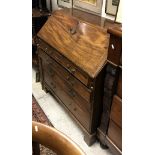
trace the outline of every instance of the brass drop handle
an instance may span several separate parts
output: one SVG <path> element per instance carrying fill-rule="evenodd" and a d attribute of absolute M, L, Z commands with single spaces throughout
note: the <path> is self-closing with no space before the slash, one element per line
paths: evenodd
<path fill-rule="evenodd" d="M 68 82 L 70 80 L 70 76 L 67 76 L 66 80 L 67 79 Z"/>
<path fill-rule="evenodd" d="M 53 77 L 55 73 L 54 73 L 53 69 L 51 69 L 50 65 L 48 68 L 48 69 L 50 73 L 51 76 Z M 48 64 L 51 65 L 53 64 L 51 63 Z"/>
<path fill-rule="evenodd" d="M 70 66 L 70 65 L 68 64 L 66 65 L 69 70 Z"/>
<path fill-rule="evenodd" d="M 52 86 L 55 90 L 56 87 L 54 83 L 52 81 L 51 83 Z"/>
<path fill-rule="evenodd" d="M 73 74 L 77 71 L 76 70 L 75 68 L 71 68 L 70 64 L 67 64 L 66 66 L 69 71 Z"/>
<path fill-rule="evenodd" d="M 75 68 L 71 68 L 70 71 L 70 72 L 74 74 L 76 71 L 76 69 Z"/>
<path fill-rule="evenodd" d="M 70 81 L 68 82 L 73 86 L 75 81 L 74 80 L 74 79 L 69 76 L 68 75 L 66 79 L 68 80 L 66 81 Z"/>
<path fill-rule="evenodd" d="M 47 46 L 44 51 L 47 52 L 48 50 Z"/>
<path fill-rule="evenodd" d="M 71 88 L 69 91 L 69 95 L 73 97 L 75 97 L 76 94 L 75 93 Z"/>

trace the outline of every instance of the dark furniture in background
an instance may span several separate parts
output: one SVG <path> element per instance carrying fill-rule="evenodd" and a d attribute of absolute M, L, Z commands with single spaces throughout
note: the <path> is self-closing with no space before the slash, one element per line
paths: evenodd
<path fill-rule="evenodd" d="M 96 131 L 99 124 L 102 110 L 103 82 L 104 81 L 105 69 L 104 68 L 106 63 L 108 50 L 109 36 L 105 29 L 91 24 L 85 23 L 76 19 L 71 16 L 66 14 L 63 10 L 59 10 L 54 12 L 44 25 L 37 35 L 38 37 L 38 45 L 39 67 L 41 81 L 42 87 L 45 91 L 49 91 L 56 98 L 60 104 L 66 108 L 68 112 L 80 126 L 84 132 L 84 139 L 87 144 L 90 145 L 94 143 L 96 139 Z"/>
<path fill-rule="evenodd" d="M 33 67 L 36 71 L 36 80 L 38 83 L 39 79 L 39 69 L 38 64 L 37 47 L 37 43 L 36 36 L 39 31 L 44 24 L 47 20 L 50 15 L 52 10 L 49 11 L 46 6 L 46 1 L 32 0 L 32 65 Z"/>
<path fill-rule="evenodd" d="M 115 27 L 107 29 L 109 34 L 110 32 L 110 40 L 108 52 L 108 62 L 106 68 L 106 74 L 104 84 L 103 108 L 103 109 L 100 126 L 99 125 L 97 134 L 100 141 L 102 147 L 108 146 L 114 154 L 115 155 L 120 155 L 122 150 L 122 32 L 121 27 Z"/>

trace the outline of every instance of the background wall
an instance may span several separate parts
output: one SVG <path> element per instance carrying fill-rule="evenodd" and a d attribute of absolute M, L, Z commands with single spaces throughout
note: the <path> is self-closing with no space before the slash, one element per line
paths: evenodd
<path fill-rule="evenodd" d="M 113 20 L 116 18 L 114 16 L 108 15 L 105 13 L 105 8 L 106 0 L 103 0 L 102 13 L 102 17 L 105 17 L 109 19 Z M 57 4 L 57 0 L 51 0 L 52 2 L 52 9 L 55 10 L 59 9 L 58 5 Z M 48 8 L 50 8 L 50 0 L 46 0 L 48 5 Z"/>

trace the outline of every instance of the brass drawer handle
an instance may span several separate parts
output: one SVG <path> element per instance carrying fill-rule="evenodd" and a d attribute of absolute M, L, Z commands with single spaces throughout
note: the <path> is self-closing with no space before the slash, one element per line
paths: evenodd
<path fill-rule="evenodd" d="M 76 96 L 75 92 L 71 89 L 69 90 L 69 94 L 71 97 L 75 97 Z"/>
<path fill-rule="evenodd" d="M 47 53 L 52 54 L 52 50 L 50 50 L 46 47 L 44 51 Z"/>
<path fill-rule="evenodd" d="M 70 82 L 69 83 L 73 86 L 75 82 L 74 79 L 69 76 L 68 75 L 66 79 L 68 79 L 66 80 Z"/>
<path fill-rule="evenodd" d="M 52 68 L 50 67 L 48 67 L 48 71 L 49 71 L 51 77 L 52 75 L 52 78 L 55 74 Z"/>
<path fill-rule="evenodd" d="M 66 80 L 67 79 L 68 82 L 70 80 L 70 76 L 67 76 Z"/>
<path fill-rule="evenodd" d="M 69 71 L 74 74 L 76 71 L 76 70 L 77 69 L 73 68 Z"/>
<path fill-rule="evenodd" d="M 71 68 L 71 66 L 72 65 L 68 64 L 66 66 L 70 73 L 71 72 L 73 75 L 76 71 L 76 69 L 75 68 Z"/>
<path fill-rule="evenodd" d="M 56 87 L 56 86 L 52 81 L 51 84 L 54 90 Z"/>
<path fill-rule="evenodd" d="M 71 66 L 68 64 L 65 66 L 69 69 Z"/>
<path fill-rule="evenodd" d="M 55 56 L 53 57 L 57 60 L 60 60 L 62 58 L 59 56 Z"/>
<path fill-rule="evenodd" d="M 48 48 L 47 47 L 43 50 L 46 52 L 48 52 Z"/>

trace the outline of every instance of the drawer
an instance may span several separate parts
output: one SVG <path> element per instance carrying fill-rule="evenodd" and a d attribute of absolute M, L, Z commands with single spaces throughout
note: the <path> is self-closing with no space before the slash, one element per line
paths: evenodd
<path fill-rule="evenodd" d="M 87 107 L 89 103 L 88 103 L 79 96 L 78 95 L 68 84 L 53 71 L 54 72 L 47 73 L 46 69 L 43 68 L 44 80 L 45 82 L 54 92 L 65 105 L 76 118 L 89 132 L 90 120 L 90 112 L 89 112 Z"/>
<path fill-rule="evenodd" d="M 112 142 L 121 150 L 122 150 L 122 128 L 121 128 L 111 120 L 110 121 L 108 129 L 108 134 L 107 135 Z"/>
<path fill-rule="evenodd" d="M 46 63 L 45 62 L 46 67 L 44 68 L 46 68 L 48 72 L 52 69 L 53 70 L 68 83 L 80 96 L 88 102 L 90 102 L 91 98 L 90 100 L 92 92 L 90 89 L 89 89 L 73 76 L 65 69 L 59 64 L 54 60 L 44 53 L 41 54 L 44 56 L 42 56 L 44 60 Z"/>
<path fill-rule="evenodd" d="M 122 101 L 119 97 L 115 95 L 113 98 L 113 100 L 111 110 L 110 119 L 111 119 L 120 127 L 122 127 Z"/>
<path fill-rule="evenodd" d="M 39 43 L 39 47 L 51 57 L 59 63 L 65 68 L 73 75 L 78 79 L 84 84 L 87 86 L 89 86 L 88 81 L 89 78 L 88 75 L 86 75 L 83 71 L 78 69 L 75 65 L 62 55 L 56 50 L 42 41 L 40 39 Z"/>
<path fill-rule="evenodd" d="M 116 64 L 116 65 L 120 65 L 120 61 L 122 50 L 122 38 L 115 36 L 111 34 L 110 36 L 110 40 L 108 52 L 108 58 L 107 59 L 112 62 Z"/>
<path fill-rule="evenodd" d="M 118 82 L 117 87 L 117 92 L 116 92 L 119 97 L 122 98 L 122 70 L 120 70 Z"/>
<path fill-rule="evenodd" d="M 58 80 L 61 80 L 61 82 L 64 86 L 65 90 L 68 94 L 75 102 L 75 103 L 81 107 L 83 109 L 87 111 L 90 111 L 90 103 L 84 100 L 71 86 L 59 76 L 58 75 L 54 70 L 50 70 L 50 72 L 48 72 L 45 68 L 44 71 L 45 69 L 44 74 L 45 75 L 44 79 L 46 82 L 47 83 L 50 85 L 51 84 L 51 80 L 53 84 L 53 80 L 56 84 Z"/>

